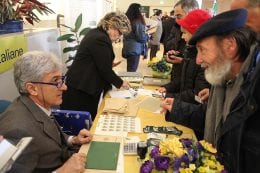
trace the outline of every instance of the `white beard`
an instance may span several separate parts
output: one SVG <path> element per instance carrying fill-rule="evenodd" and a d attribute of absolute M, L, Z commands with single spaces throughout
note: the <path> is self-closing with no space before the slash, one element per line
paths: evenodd
<path fill-rule="evenodd" d="M 218 59 L 215 65 L 209 66 L 205 71 L 205 77 L 208 82 L 212 85 L 221 85 L 225 83 L 228 78 L 230 74 L 232 65 L 231 61 L 223 60 L 223 59 L 218 57 Z"/>

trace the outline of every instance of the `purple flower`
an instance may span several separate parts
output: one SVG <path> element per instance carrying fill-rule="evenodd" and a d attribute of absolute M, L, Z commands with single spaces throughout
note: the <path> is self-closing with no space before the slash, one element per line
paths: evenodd
<path fill-rule="evenodd" d="M 155 146 L 151 151 L 150 154 L 151 158 L 154 158 L 158 156 L 159 154 L 159 146 Z"/>
<path fill-rule="evenodd" d="M 170 164 L 170 158 L 165 156 L 159 156 L 155 158 L 154 161 L 156 170 L 167 170 L 169 168 Z"/>
<path fill-rule="evenodd" d="M 226 170 L 222 170 L 221 173 L 228 173 L 228 171 Z"/>
<path fill-rule="evenodd" d="M 205 150 L 203 146 L 202 146 L 200 142 L 198 142 L 197 141 L 196 146 L 199 151 L 204 151 Z"/>
<path fill-rule="evenodd" d="M 148 160 L 146 161 L 141 165 L 140 169 L 140 173 L 151 173 L 153 168 L 153 164 L 152 161 Z"/>
<path fill-rule="evenodd" d="M 181 167 L 186 168 L 189 166 L 189 159 L 188 155 L 185 154 L 183 155 L 179 158 L 175 157 L 177 158 L 174 158 L 173 169 L 175 171 L 179 171 L 179 170 Z"/>
<path fill-rule="evenodd" d="M 192 143 L 192 139 L 185 138 L 181 138 L 183 139 L 180 139 L 180 141 L 183 145 L 184 147 L 188 148 L 192 147 L 193 141 Z"/>
<path fill-rule="evenodd" d="M 198 151 L 193 149 L 194 148 L 189 148 L 187 149 L 189 161 L 192 162 L 196 161 L 199 157 L 199 155 Z"/>

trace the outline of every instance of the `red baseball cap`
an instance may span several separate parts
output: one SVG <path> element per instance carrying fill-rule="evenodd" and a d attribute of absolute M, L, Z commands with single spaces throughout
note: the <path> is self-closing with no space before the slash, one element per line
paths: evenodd
<path fill-rule="evenodd" d="M 192 34 L 194 34 L 199 27 L 205 22 L 212 17 L 209 12 L 206 11 L 201 9 L 196 9 L 192 11 L 191 11 L 182 19 L 176 21 L 177 23 L 188 31 Z"/>

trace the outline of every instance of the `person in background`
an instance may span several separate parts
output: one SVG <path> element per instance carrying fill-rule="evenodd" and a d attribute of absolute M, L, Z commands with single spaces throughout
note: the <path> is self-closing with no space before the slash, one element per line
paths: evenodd
<path fill-rule="evenodd" d="M 260 120 L 259 116 L 260 112 L 259 106 L 260 102 L 259 83 L 260 85 L 259 41 L 257 41 L 255 33 L 251 30 L 244 27 L 248 18 L 246 9 L 237 9 L 222 13 L 214 17 L 210 20 L 202 25 L 193 36 L 189 43 L 196 46 L 198 50 L 197 59 L 197 63 L 205 68 L 205 77 L 212 85 L 206 113 L 198 107 L 197 111 L 189 112 L 184 113 L 183 119 L 195 120 L 190 122 L 189 127 L 195 127 L 204 129 L 204 139 L 216 146 L 219 153 L 220 159 L 228 172 L 236 173 L 255 172 L 260 169 L 260 130 L 259 126 Z M 254 23 L 254 28 L 258 25 Z"/>
<path fill-rule="evenodd" d="M 173 9 L 170 13 L 170 15 L 166 20 L 162 21 L 162 26 L 163 30 L 162 31 L 161 41 L 164 47 L 163 55 L 165 55 L 169 50 L 166 49 L 166 41 L 168 38 L 170 34 L 170 32 L 173 26 L 176 25 L 175 17 L 174 15 L 174 11 Z"/>
<path fill-rule="evenodd" d="M 122 55 L 123 57 L 127 59 L 127 71 L 130 72 L 136 72 L 137 69 L 139 64 L 140 56 L 143 55 L 145 59 L 147 55 L 147 46 L 146 44 L 148 40 L 148 35 L 146 32 L 146 27 L 144 18 L 141 13 L 140 9 L 141 5 L 137 3 L 131 3 L 126 12 L 127 17 L 130 21 L 132 30 L 129 34 L 124 34 L 123 42 Z"/>
<path fill-rule="evenodd" d="M 166 56 L 166 59 L 168 62 L 173 64 L 173 66 L 171 74 L 171 82 L 168 82 L 170 83 L 164 85 L 158 89 L 160 92 L 164 93 L 168 91 L 171 91 L 171 93 L 177 93 L 180 91 L 181 85 L 181 79 L 182 73 L 183 63 L 182 60 L 184 59 L 178 56 L 174 56 L 173 58 L 169 58 L 169 56 Z M 181 27 L 177 24 L 172 27 L 170 36 L 169 37 L 166 42 L 166 49 L 171 51 L 172 52 L 180 53 L 180 55 L 183 55 L 185 47 L 186 47 L 186 43 L 184 39 L 182 39 L 182 34 L 180 28 Z M 196 0 L 180 0 L 175 4 L 174 9 L 174 13 L 177 21 L 178 20 L 179 20 L 186 16 L 189 12 L 193 10 L 198 8 L 198 4 Z M 168 47 L 169 44 L 172 47 Z"/>
<path fill-rule="evenodd" d="M 112 69 L 113 63 L 115 57 L 113 49 L 112 43 L 117 41 L 123 34 L 127 33 L 131 30 L 131 26 L 129 21 L 126 15 L 122 13 L 118 12 L 112 12 L 105 15 L 103 19 L 99 22 L 98 27 L 91 30 L 88 33 L 81 42 L 74 61 L 72 65 L 69 69 L 67 73 L 67 82 L 68 90 L 63 93 L 63 102 L 61 105 L 62 109 L 82 111 L 88 111 L 91 115 L 93 120 L 95 119 L 101 94 L 105 95 L 107 91 L 111 89 L 111 84 L 118 88 L 128 88 L 128 83 L 120 78 Z"/>
<path fill-rule="evenodd" d="M 204 76 L 204 69 L 200 67 L 201 66 L 196 64 L 196 59 L 197 51 L 195 46 L 188 45 L 189 40 L 199 27 L 205 22 L 211 18 L 211 16 L 206 10 L 197 9 L 190 12 L 183 18 L 176 21 L 181 27 L 182 34 L 182 38 L 184 39 L 187 44 L 185 50 L 183 66 L 181 80 L 181 88 L 179 92 L 169 93 L 166 94 L 166 97 L 171 97 L 167 100 L 171 100 L 172 105 L 172 109 L 165 114 L 166 121 L 170 121 L 181 124 L 187 126 L 188 122 L 183 121 L 183 112 L 186 112 L 186 110 L 183 110 L 182 105 L 187 104 L 200 104 L 195 100 L 195 96 L 202 90 L 211 88 L 209 84 L 206 80 Z M 196 135 L 198 139 L 203 139 L 203 132 L 196 129 L 194 129 Z M 169 54 L 166 56 L 174 56 Z M 161 105 L 164 106 L 164 104 Z"/>
<path fill-rule="evenodd" d="M 152 61 L 152 58 L 156 57 L 156 54 L 157 52 L 160 48 L 160 41 L 162 33 L 162 23 L 161 19 L 162 15 L 162 10 L 158 9 L 155 13 L 155 15 L 150 18 L 156 21 L 157 21 L 157 25 L 156 30 L 155 32 L 151 34 L 151 40 L 149 41 L 150 45 L 150 61 Z"/>
<path fill-rule="evenodd" d="M 244 8 L 246 8 L 248 12 L 248 15 L 246 25 L 256 32 L 257 34 L 258 32 L 258 38 L 259 40 L 260 26 L 260 19 L 259 21 L 260 15 L 260 1 L 258 0 L 232 0 L 231 5 L 231 9 Z"/>
<path fill-rule="evenodd" d="M 168 19 L 169 17 L 166 11 L 162 14 L 161 20 L 163 23 L 163 21 Z"/>
<path fill-rule="evenodd" d="M 85 168 L 86 155 L 82 153 L 74 153 L 78 151 L 72 148 L 76 146 L 90 142 L 92 137 L 90 133 L 86 129 L 82 129 L 77 136 L 69 136 L 63 133 L 55 120 L 51 118 L 51 106 L 60 105 L 62 101 L 62 92 L 66 90 L 65 79 L 62 75 L 62 70 L 63 66 L 60 60 L 52 54 L 38 51 L 33 51 L 26 53 L 20 57 L 14 65 L 14 80 L 20 96 L 14 100 L 1 116 L 0 121 L 0 134 L 10 141 L 16 144 L 22 137 L 33 137 L 32 141 L 15 162 L 9 172 L 19 173 L 30 172 L 48 173 L 54 171 L 58 173 L 69 172 L 74 173 L 83 172 Z"/>

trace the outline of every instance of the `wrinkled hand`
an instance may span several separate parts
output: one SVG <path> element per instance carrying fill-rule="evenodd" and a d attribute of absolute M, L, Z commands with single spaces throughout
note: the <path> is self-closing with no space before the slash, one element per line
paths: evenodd
<path fill-rule="evenodd" d="M 130 87 L 128 82 L 127 81 L 123 81 L 123 83 L 120 88 L 121 89 L 128 89 Z"/>
<path fill-rule="evenodd" d="M 72 155 L 61 167 L 56 170 L 57 173 L 83 173 L 85 170 L 86 155 L 83 153 L 76 153 Z"/>
<path fill-rule="evenodd" d="M 119 63 L 120 65 L 122 61 L 117 61 L 119 62 L 113 62 L 112 67 L 115 67 L 119 65 Z"/>
<path fill-rule="evenodd" d="M 198 93 L 198 95 L 203 102 L 207 102 L 209 97 L 209 88 L 206 88 L 202 90 Z"/>
<path fill-rule="evenodd" d="M 174 98 L 165 98 L 163 102 L 162 102 L 160 106 L 162 107 L 161 113 L 166 113 L 168 110 L 170 112 L 172 110 L 174 101 Z"/>
<path fill-rule="evenodd" d="M 159 91 L 161 93 L 166 93 L 166 88 L 164 87 L 160 87 L 155 90 Z"/>
<path fill-rule="evenodd" d="M 174 64 L 178 64 L 182 63 L 183 59 L 183 58 L 176 56 L 173 55 L 178 53 L 180 52 L 173 50 L 171 50 L 166 53 L 166 58 L 167 62 L 173 63 Z"/>
<path fill-rule="evenodd" d="M 78 135 L 73 137 L 72 140 L 72 144 L 75 145 L 73 144 L 81 145 L 87 143 L 89 143 L 91 141 L 92 137 L 92 136 L 88 130 L 84 129 L 80 130 L 80 131 Z"/>

